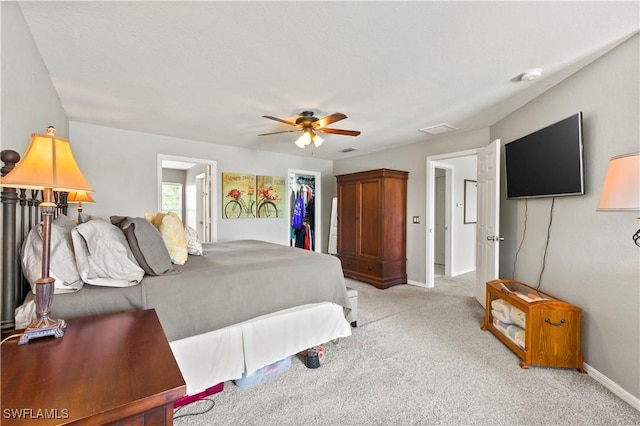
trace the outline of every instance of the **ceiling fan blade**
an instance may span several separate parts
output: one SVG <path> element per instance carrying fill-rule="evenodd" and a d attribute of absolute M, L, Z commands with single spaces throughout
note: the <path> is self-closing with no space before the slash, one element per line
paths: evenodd
<path fill-rule="evenodd" d="M 290 122 L 276 117 L 270 116 L 266 116 L 266 115 L 262 117 L 273 120 L 289 125 L 293 126 L 297 126 L 296 123 Z"/>
<path fill-rule="evenodd" d="M 344 135 L 353 136 L 357 136 L 361 134 L 361 132 L 359 131 L 351 130 L 347 130 L 328 128 L 318 128 L 314 131 L 325 133 Z"/>
<path fill-rule="evenodd" d="M 336 122 L 347 118 L 347 116 L 341 113 L 337 112 L 318 120 L 312 124 L 313 128 L 321 128 Z"/>
<path fill-rule="evenodd" d="M 297 132 L 303 131 L 303 129 L 298 129 L 294 130 L 288 130 L 273 132 L 268 133 L 260 134 L 257 136 L 262 136 L 278 134 L 284 133 Z"/>

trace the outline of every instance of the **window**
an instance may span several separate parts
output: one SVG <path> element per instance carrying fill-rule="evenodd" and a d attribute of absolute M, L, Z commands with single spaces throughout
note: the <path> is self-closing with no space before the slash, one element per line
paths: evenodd
<path fill-rule="evenodd" d="M 179 183 L 162 182 L 162 212 L 172 212 L 176 214 L 182 221 L 183 202 L 182 198 L 183 190 L 183 184 Z"/>

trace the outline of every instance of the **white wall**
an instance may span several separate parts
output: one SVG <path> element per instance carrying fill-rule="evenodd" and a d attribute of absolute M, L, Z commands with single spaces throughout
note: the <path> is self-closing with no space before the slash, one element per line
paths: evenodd
<path fill-rule="evenodd" d="M 491 127 L 491 139 L 499 138 L 506 143 L 577 112 L 583 111 L 585 195 L 556 198 L 546 264 L 540 289 L 583 308 L 582 345 L 586 363 L 634 396 L 640 399 L 640 249 L 633 244 L 631 237 L 638 227 L 637 212 L 595 212 L 610 157 L 640 150 L 639 35 L 629 40 Z M 551 203 L 550 199 L 528 200 L 528 220 L 526 237 L 518 258 L 516 278 L 522 282 L 537 284 L 541 269 Z M 505 201 L 503 189 L 501 204 L 501 235 L 506 238 L 500 249 L 500 276 L 507 278 L 512 276 L 514 257 L 524 229 L 525 201 Z"/>
<path fill-rule="evenodd" d="M 146 212 L 157 211 L 157 154 L 184 156 L 217 162 L 218 183 L 222 172 L 233 172 L 286 177 L 289 168 L 317 171 L 322 173 L 322 184 L 327 190 L 323 191 L 322 210 L 322 219 L 328 223 L 330 211 L 331 189 L 333 182 L 332 165 L 331 161 L 263 152 L 218 145 L 202 142 L 123 130 L 70 121 L 70 138 L 76 159 L 85 176 L 94 189 L 96 204 L 84 208 L 87 213 L 103 217 L 114 215 L 142 216 Z M 289 225 L 288 214 L 275 219 L 245 219 L 239 220 L 221 219 L 221 208 L 216 211 L 217 236 L 220 241 L 248 238 L 257 239 L 288 245 Z M 327 235 L 321 235 L 322 251 L 326 253 Z M 221 200 L 220 187 L 216 199 Z"/>
<path fill-rule="evenodd" d="M 49 125 L 56 127 L 58 136 L 68 137 L 68 120 L 62 108 L 57 92 L 54 90 L 47 71 L 24 20 L 21 10 L 16 2 L 0 2 L 0 39 L 2 56 L 0 72 L 0 90 L 1 96 L 0 111 L 0 149 L 12 149 L 22 155 L 29 143 L 31 133 L 44 133 Z M 0 248 L 5 236 L 0 233 Z M 12 191 L 7 188 L 2 191 Z M 1 317 L 5 318 L 5 311 Z"/>
<path fill-rule="evenodd" d="M 409 171 L 407 194 L 407 274 L 410 281 L 420 284 L 426 284 L 426 227 L 427 223 L 426 210 L 426 158 L 430 156 L 484 147 L 490 143 L 489 128 L 471 132 L 455 134 L 434 139 L 426 136 L 424 142 L 416 143 L 393 149 L 336 161 L 333 167 L 335 175 L 380 168 L 386 168 Z M 412 224 L 412 216 L 420 216 L 420 224 Z"/>
<path fill-rule="evenodd" d="M 21 156 L 28 145 L 31 133 L 44 133 L 50 124 L 56 128 L 58 136 L 68 137 L 68 120 L 63 110 L 57 93 L 54 89 L 45 66 L 40 55 L 17 2 L 0 2 L 1 18 L 1 104 L 0 125 L 1 131 L 0 148 L 5 149 L 17 146 L 25 148 L 16 150 Z"/>

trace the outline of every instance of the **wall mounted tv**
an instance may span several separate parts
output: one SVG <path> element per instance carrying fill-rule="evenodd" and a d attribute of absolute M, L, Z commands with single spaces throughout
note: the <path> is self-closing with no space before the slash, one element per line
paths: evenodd
<path fill-rule="evenodd" d="M 582 112 L 578 113 L 509 143 L 505 144 L 505 158 L 507 199 L 513 199 L 580 195 L 584 194 L 583 152 L 582 129 Z"/>

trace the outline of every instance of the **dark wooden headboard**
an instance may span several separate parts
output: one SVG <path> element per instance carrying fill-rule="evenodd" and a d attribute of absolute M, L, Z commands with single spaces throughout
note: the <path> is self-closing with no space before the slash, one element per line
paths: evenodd
<path fill-rule="evenodd" d="M 20 255 L 22 244 L 29 231 L 41 221 L 39 206 L 43 196 L 42 191 L 1 187 L 0 198 L 2 205 L 2 280 L 0 314 L 0 330 L 3 336 L 15 329 L 15 308 L 21 304 L 30 288 L 22 273 Z M 10 172 L 20 160 L 20 156 L 17 152 L 10 150 L 3 150 L 0 154 L 0 159 L 3 165 L 0 172 L 3 177 Z M 56 214 L 67 214 L 67 192 L 54 192 L 54 198 L 57 205 Z"/>

